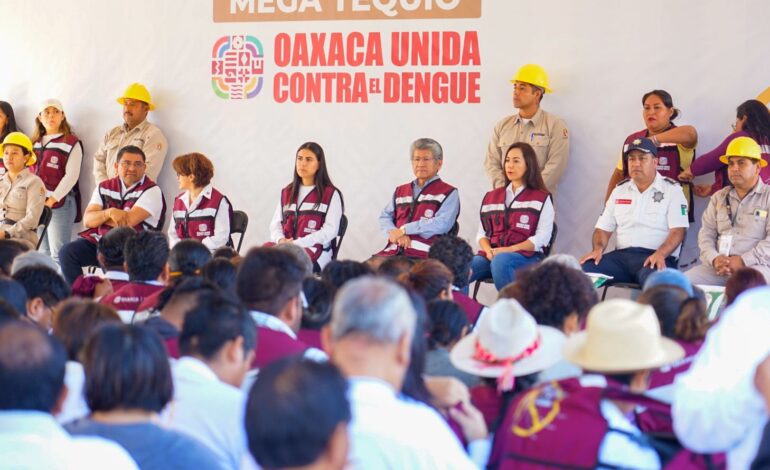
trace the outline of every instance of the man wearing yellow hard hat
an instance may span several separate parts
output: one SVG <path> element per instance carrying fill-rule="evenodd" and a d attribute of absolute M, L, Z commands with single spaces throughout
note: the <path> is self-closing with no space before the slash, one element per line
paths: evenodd
<path fill-rule="evenodd" d="M 110 130 L 105 136 L 94 157 L 94 174 L 97 184 L 108 179 L 116 177 L 115 163 L 118 151 L 125 146 L 133 145 L 142 149 L 147 158 L 146 174 L 150 176 L 153 180 L 157 180 L 167 152 L 167 140 L 159 128 L 146 120 L 148 112 L 155 109 L 150 93 L 145 86 L 139 83 L 132 83 L 116 101 L 122 105 L 124 123 Z"/>
<path fill-rule="evenodd" d="M 566 168 L 569 154 L 569 135 L 565 122 L 560 118 L 543 110 L 540 106 L 544 94 L 551 92 L 546 72 L 541 66 L 534 64 L 526 64 L 519 69 L 516 75 L 511 81 L 513 85 L 513 106 L 518 109 L 517 113 L 504 118 L 496 124 L 485 156 L 485 168 L 494 188 L 502 187 L 506 184 L 502 159 L 511 145 L 517 142 L 525 142 L 534 148 L 542 175 L 547 188 L 555 196 L 560 178 Z"/>
<path fill-rule="evenodd" d="M 46 189 L 42 180 L 27 168 L 37 161 L 31 140 L 24 134 L 20 132 L 11 132 L 4 139 L 0 146 L 6 171 L 0 178 L 0 239 L 13 239 L 34 250 L 38 241 L 37 229 L 43 210 L 46 194 Z"/>
<path fill-rule="evenodd" d="M 770 282 L 770 237 L 767 233 L 768 217 L 770 210 L 770 186 L 766 185 L 760 177 L 760 170 L 768 164 L 761 156 L 761 149 L 758 143 L 749 137 L 744 136 L 733 139 L 728 145 L 725 153 L 719 160 L 728 166 L 728 178 L 732 186 L 725 187 L 712 195 L 708 206 L 702 215 L 702 225 L 698 236 L 701 264 L 692 268 L 685 273 L 694 284 L 725 285 L 728 277 L 742 267 L 750 267 L 762 273 L 767 281 Z"/>

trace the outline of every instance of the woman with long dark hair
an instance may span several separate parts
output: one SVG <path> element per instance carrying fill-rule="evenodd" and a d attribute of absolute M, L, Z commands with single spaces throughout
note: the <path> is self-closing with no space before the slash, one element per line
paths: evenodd
<path fill-rule="evenodd" d="M 491 277 L 494 281 L 496 288 L 500 290 L 515 279 L 515 271 L 542 259 L 542 251 L 549 243 L 552 232 L 555 213 L 551 197 L 545 186 L 538 165 L 535 150 L 528 144 L 519 142 L 512 145 L 507 150 L 503 163 L 506 185 L 486 193 L 482 201 L 480 213 L 481 224 L 477 236 L 480 250 L 471 263 L 472 275 L 470 282 Z"/>
<path fill-rule="evenodd" d="M 4 101 L 0 101 L 0 141 L 1 143 L 10 132 L 21 132 L 16 123 L 14 111 L 10 103 Z M 0 176 L 2 176 L 5 172 L 4 162 L 0 161 Z"/>
<path fill-rule="evenodd" d="M 270 224 L 271 243 L 294 243 L 304 248 L 312 260 L 318 272 L 332 259 L 332 242 L 337 236 L 341 219 L 344 211 L 344 203 L 341 193 L 333 184 L 328 173 L 324 151 L 320 145 L 314 142 L 307 142 L 302 144 L 296 152 L 295 169 L 292 182 L 282 189 L 280 199 Z"/>

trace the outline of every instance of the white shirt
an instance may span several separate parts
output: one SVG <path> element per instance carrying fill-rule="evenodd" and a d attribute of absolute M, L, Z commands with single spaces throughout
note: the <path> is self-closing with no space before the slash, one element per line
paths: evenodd
<path fill-rule="evenodd" d="M 82 159 L 83 153 L 82 144 L 79 140 L 72 148 L 66 163 L 64 175 L 57 186 L 53 191 L 47 191 L 47 197 L 52 197 L 58 201 L 64 198 L 72 189 L 78 181 L 80 173 Z M 47 134 L 42 137 L 43 148 L 52 140 L 61 136 L 63 134 L 60 133 L 56 134 Z"/>
<path fill-rule="evenodd" d="M 174 400 L 163 413 L 163 420 L 172 428 L 193 437 L 209 447 L 226 468 L 239 469 L 243 461 L 248 458 L 247 441 L 244 425 L 244 417 L 246 396 L 237 388 L 220 381 L 212 369 L 200 360 L 186 356 L 176 361 L 172 368 L 174 387 Z"/>
<path fill-rule="evenodd" d="M 70 436 L 53 418 L 50 414 L 37 411 L 0 411 L 0 467 L 17 470 L 35 470 L 39 469 L 54 470 L 88 469 L 134 470 L 138 468 L 133 460 L 121 446 L 110 441 L 95 437 Z"/>
<path fill-rule="evenodd" d="M 222 198 L 215 217 L 214 228 L 214 234 L 201 240 L 202 243 L 213 252 L 215 250 L 226 245 L 230 238 L 230 205 L 226 198 Z M 211 198 L 213 186 L 210 184 L 205 187 L 194 201 L 190 205 L 190 195 L 189 191 L 185 191 L 178 196 L 181 200 L 187 212 L 192 212 L 198 207 L 204 197 Z M 172 249 L 180 240 L 176 232 L 176 228 L 173 218 L 168 230 L 169 245 Z"/>
<path fill-rule="evenodd" d="M 133 206 L 142 208 L 150 214 L 144 221 L 151 226 L 158 226 L 159 224 L 164 202 L 162 193 L 160 187 L 157 185 L 143 192 Z M 88 204 L 103 207 L 102 199 L 99 193 L 99 186 L 97 185 Z M 128 192 L 143 182 L 146 176 L 129 188 L 126 187 L 122 180 L 120 180 L 121 188 L 121 196 L 125 196 Z"/>
<path fill-rule="evenodd" d="M 687 228 L 689 225 L 686 199 L 679 184 L 671 182 L 657 173 L 652 184 L 641 194 L 632 179 L 620 184 L 614 188 L 595 227 L 610 233 L 617 229 L 617 249 L 623 249 L 633 247 L 657 250 L 667 237 L 671 228 Z M 679 248 L 671 256 L 678 256 Z"/>
<path fill-rule="evenodd" d="M 728 469 L 748 469 L 757 452 L 763 428 L 768 418 L 763 399 L 754 386 L 753 380 L 756 367 L 770 352 L 770 343 L 767 339 L 767 333 L 770 329 L 770 287 L 754 288 L 741 295 L 722 315 L 719 321 L 709 331 L 703 345 L 689 370 L 679 375 L 675 381 L 672 413 L 675 433 L 684 445 L 698 452 L 727 452 Z"/>
<path fill-rule="evenodd" d="M 640 445 L 629 436 L 616 432 L 607 432 L 599 447 L 599 462 L 610 465 L 614 465 L 620 468 L 647 469 L 661 469 L 661 464 L 659 457 L 653 448 Z M 624 431 L 640 437 L 642 432 L 628 420 L 617 406 L 608 400 L 601 400 L 600 405 L 600 410 L 610 428 Z"/>
<path fill-rule="evenodd" d="M 250 313 L 254 321 L 258 327 L 266 328 L 270 330 L 283 333 L 295 340 L 297 340 L 297 335 L 289 326 L 280 319 L 273 315 L 253 310 Z M 324 362 L 328 360 L 328 357 L 326 353 L 314 347 L 310 347 L 304 352 L 303 357 L 317 362 Z"/>
<path fill-rule="evenodd" d="M 388 384 L 376 378 L 355 377 L 349 379 L 348 394 L 351 406 L 352 418 L 349 428 L 350 439 L 349 460 L 350 467 L 354 469 L 467 469 L 476 468 L 442 417 L 434 410 L 423 404 L 399 400 L 394 389 Z"/>
<path fill-rule="evenodd" d="M 547 246 L 551 237 L 555 215 L 554 208 L 550 197 L 548 197 L 543 204 L 538 221 L 535 234 L 527 239 L 535 245 L 535 251 L 542 252 L 543 248 Z M 512 184 L 509 183 L 505 192 L 505 206 L 510 207 L 514 200 L 525 188 L 525 186 L 521 186 L 514 192 L 512 188 Z M 477 243 L 483 238 L 487 238 L 483 225 L 480 223 L 476 238 Z"/>
<path fill-rule="evenodd" d="M 85 417 L 90 414 L 90 410 L 85 400 L 84 391 L 85 376 L 83 366 L 79 362 L 73 361 L 67 361 L 65 372 L 65 384 L 67 388 L 67 395 L 60 412 L 56 415 L 56 419 L 59 423 L 64 424 Z"/>

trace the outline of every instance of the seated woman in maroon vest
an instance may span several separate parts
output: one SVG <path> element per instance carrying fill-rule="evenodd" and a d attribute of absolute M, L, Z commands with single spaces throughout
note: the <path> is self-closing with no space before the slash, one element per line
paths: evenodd
<path fill-rule="evenodd" d="M 549 244 L 552 232 L 555 213 L 552 201 L 543 181 L 538 165 L 535 150 L 528 144 L 519 142 L 511 145 L 506 153 L 503 164 L 507 185 L 490 191 L 483 198 L 480 211 L 481 224 L 477 236 L 477 240 L 481 249 L 471 263 L 472 274 L 470 282 L 482 279 L 492 278 L 497 289 L 501 289 L 515 279 L 515 271 L 541 260 L 543 248 Z"/>
<path fill-rule="evenodd" d="M 232 216 L 232 207 L 227 197 L 211 185 L 211 180 L 214 175 L 214 168 L 212 162 L 201 153 L 190 153 L 175 158 L 172 165 L 177 174 L 179 188 L 184 191 L 174 199 L 172 218 L 174 223 L 170 226 L 168 231 L 169 243 L 172 248 L 182 239 L 192 239 L 199 240 L 212 252 L 217 249 L 231 244 L 230 233 L 230 223 Z"/>
<path fill-rule="evenodd" d="M 42 179 L 46 188 L 46 196 L 45 205 L 53 209 L 52 217 L 46 235 L 42 241 L 40 248 L 44 253 L 49 254 L 58 264 L 60 248 L 71 240 L 72 224 L 81 220 L 81 197 L 78 184 L 83 153 L 82 143 L 72 131 L 64 112 L 61 102 L 55 99 L 48 99 L 41 106 L 39 114 L 35 118 L 35 130 L 32 137 L 33 145 L 38 161 L 29 169 Z"/>
<path fill-rule="evenodd" d="M 270 225 L 270 242 L 275 243 L 294 243 L 304 248 L 313 262 L 318 272 L 332 259 L 332 242 L 338 235 L 340 222 L 344 212 L 344 202 L 340 192 L 331 181 L 327 168 L 325 155 L 321 146 L 314 142 L 306 142 L 299 147 L 296 153 L 295 167 L 292 182 L 283 188 Z"/>

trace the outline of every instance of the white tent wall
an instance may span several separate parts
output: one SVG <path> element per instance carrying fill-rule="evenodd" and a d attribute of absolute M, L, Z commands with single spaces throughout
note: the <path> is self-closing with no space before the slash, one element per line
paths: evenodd
<path fill-rule="evenodd" d="M 80 182 L 87 196 L 93 190 L 92 157 L 106 131 L 122 121 L 116 98 L 131 81 L 146 83 L 158 107 L 148 118 L 162 129 L 169 140 L 169 151 L 160 181 L 169 205 L 178 189 L 170 160 L 183 153 L 199 150 L 215 161 L 214 184 L 251 217 L 245 247 L 267 241 L 269 223 L 281 187 L 290 181 L 296 147 L 310 139 L 324 146 L 332 179 L 343 192 L 350 225 L 341 256 L 361 260 L 383 247 L 384 239 L 378 230 L 377 217 L 396 185 L 412 179 L 407 147 L 414 138 L 430 136 L 442 143 L 446 157 L 441 176 L 461 189 L 460 234 L 475 245 L 479 203 L 489 184 L 483 169 L 483 157 L 494 123 L 513 112 L 509 80 L 519 65 L 531 62 L 545 66 L 554 92 L 543 99 L 543 108 L 566 119 L 571 139 L 570 163 L 561 183 L 557 201 L 558 251 L 579 255 L 589 250 L 592 227 L 601 210 L 605 187 L 626 135 L 641 128 L 641 94 L 656 87 L 668 90 L 683 113 L 676 123 L 695 125 L 699 132 L 698 154 L 713 148 L 728 132 L 738 104 L 770 87 L 770 33 L 767 28 L 770 2 L 759 0 L 734 1 L 650 0 L 642 3 L 616 0 L 522 2 L 518 0 L 483 0 L 481 18 L 368 21 L 364 20 L 214 23 L 211 0 L 134 0 L 130 2 L 86 0 L 1 0 L 0 5 L 0 99 L 12 102 L 21 128 L 29 133 L 40 100 L 54 96 L 63 102 L 68 119 L 86 146 Z M 388 51 L 391 31 L 478 31 L 481 61 L 479 66 L 394 67 L 308 67 L 305 71 L 364 71 L 377 77 L 388 71 L 479 71 L 481 76 L 479 104 L 385 104 L 380 96 L 372 96 L 369 103 L 277 103 L 273 96 L 273 76 L 280 71 L 274 60 L 274 39 L 280 32 L 379 32 Z M 259 38 L 265 49 L 265 85 L 254 99 L 228 100 L 216 97 L 211 84 L 211 48 L 221 36 L 244 33 Z"/>

